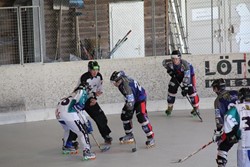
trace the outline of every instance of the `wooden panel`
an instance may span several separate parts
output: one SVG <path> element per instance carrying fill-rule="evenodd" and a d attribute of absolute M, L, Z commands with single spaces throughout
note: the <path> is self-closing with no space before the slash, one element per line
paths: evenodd
<path fill-rule="evenodd" d="M 83 9 L 77 10 L 83 13 L 83 15 L 79 17 L 79 25 L 80 35 L 81 39 L 95 39 L 97 34 L 101 34 L 101 39 L 100 46 L 103 51 L 103 55 L 105 56 L 109 50 L 109 8 L 109 2 L 118 2 L 115 0 L 105 0 L 97 1 L 97 27 L 98 32 L 96 34 L 95 16 L 95 9 L 94 0 L 85 0 L 85 5 Z M 46 53 L 54 57 L 56 45 L 57 23 L 58 11 L 53 10 L 53 2 L 49 1 L 44 1 L 45 21 L 46 47 Z M 166 39 L 166 12 L 166 8 L 165 1 L 159 0 L 155 0 L 155 28 L 156 34 L 155 38 L 157 47 L 156 53 L 162 53 L 162 50 L 166 50 L 166 45 L 165 47 Z M 74 49 L 74 34 L 75 36 L 74 18 L 72 18 L 72 10 L 67 11 L 63 11 L 62 46 L 67 47 L 67 46 Z M 152 7 L 151 9 L 152 1 L 150 0 L 144 0 L 144 8 L 145 40 L 145 51 L 146 56 L 152 55 L 152 52 L 147 52 L 152 49 Z M 67 49 L 63 56 L 65 59 L 69 54 Z M 158 43 L 163 43 L 159 47 Z"/>

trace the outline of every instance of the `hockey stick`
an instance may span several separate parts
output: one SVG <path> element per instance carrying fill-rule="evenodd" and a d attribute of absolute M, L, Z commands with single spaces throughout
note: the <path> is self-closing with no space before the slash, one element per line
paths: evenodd
<path fill-rule="evenodd" d="M 101 151 L 102 152 L 108 151 L 110 148 L 110 146 L 105 146 L 101 147 L 101 146 L 98 141 L 97 141 L 92 133 L 90 133 L 91 135 L 98 147 Z M 81 118 L 84 123 L 85 121 L 83 120 L 85 120 L 81 114 L 82 113 L 78 112 L 78 117 L 80 115 Z M 86 124 L 86 123 L 85 122 L 85 124 Z M 87 131 L 87 130 L 86 129 L 86 131 Z"/>
<path fill-rule="evenodd" d="M 210 142 L 204 145 L 196 151 L 185 157 L 181 159 L 175 160 L 177 161 L 172 161 L 172 163 L 182 163 L 183 162 L 197 153 L 208 146 L 214 142 L 212 141 L 210 141 Z"/>
<path fill-rule="evenodd" d="M 91 133 L 90 132 L 91 135 L 98 147 L 101 151 L 101 152 L 105 152 L 109 150 L 110 148 L 110 146 L 105 146 L 101 147 L 101 146 L 95 138 L 93 134 Z"/>
<path fill-rule="evenodd" d="M 125 36 L 121 39 L 119 39 L 117 43 L 116 43 L 114 47 L 109 54 L 109 59 L 115 51 L 128 39 L 127 37 L 131 32 L 133 30 L 129 30 Z"/>
<path fill-rule="evenodd" d="M 197 111 L 193 106 L 189 97 L 187 95 L 185 96 L 193 108 L 196 114 L 199 118 L 202 123 L 203 121 L 203 120 L 200 115 Z M 183 85 L 182 87 L 178 80 L 174 77 L 173 77 L 176 81 L 181 89 L 183 90 Z"/>
<path fill-rule="evenodd" d="M 134 139 L 134 143 L 132 144 L 134 144 L 132 148 L 132 152 L 136 152 L 137 150 L 137 146 L 135 138 Z"/>

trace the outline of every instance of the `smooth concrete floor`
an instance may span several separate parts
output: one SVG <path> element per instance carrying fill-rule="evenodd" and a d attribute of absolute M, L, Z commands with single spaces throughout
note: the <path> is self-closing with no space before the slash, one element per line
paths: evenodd
<path fill-rule="evenodd" d="M 111 135 L 114 139 L 110 150 L 106 152 L 100 152 L 94 141 L 90 136 L 93 151 L 95 151 L 97 156 L 95 160 L 89 161 L 81 161 L 82 153 L 75 155 L 62 155 L 61 152 L 63 130 L 58 122 L 54 120 L 4 125 L 0 125 L 0 130 L 1 134 L 0 139 L 1 148 L 0 157 L 0 166 L 5 167 L 84 167 L 162 167 L 217 167 L 215 160 L 217 152 L 217 145 L 213 143 L 205 148 L 182 163 L 171 163 L 172 161 L 186 157 L 200 148 L 211 140 L 215 126 L 214 119 L 214 115 L 212 110 L 201 110 L 203 120 L 202 124 L 198 118 L 191 118 L 189 110 L 179 110 L 173 112 L 171 117 L 166 117 L 164 112 L 149 112 L 149 118 L 152 124 L 155 133 L 156 147 L 149 149 L 145 148 L 146 137 L 136 119 L 135 116 L 133 120 L 134 124 L 134 133 L 137 143 L 137 152 L 131 153 L 132 145 L 119 145 L 118 138 L 124 134 L 122 123 L 120 119 L 120 115 L 107 115 L 109 121 L 109 125 L 112 131 Z M 228 155 L 228 163 L 227 167 L 236 167 L 236 155 L 237 145 L 235 145 Z M 94 135 L 101 144 L 103 141 L 93 121 L 94 130 Z"/>

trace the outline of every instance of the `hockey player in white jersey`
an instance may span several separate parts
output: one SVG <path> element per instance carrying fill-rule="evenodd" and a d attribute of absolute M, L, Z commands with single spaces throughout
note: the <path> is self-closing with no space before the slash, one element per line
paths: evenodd
<path fill-rule="evenodd" d="M 239 91 L 239 100 L 241 101 L 228 110 L 224 118 L 224 130 L 226 134 L 226 139 L 230 142 L 234 143 L 238 142 L 237 159 L 237 166 L 240 167 L 250 167 L 250 89 L 248 88 L 241 88 Z"/>
<path fill-rule="evenodd" d="M 102 86 L 103 80 L 102 76 L 100 72 L 100 67 L 97 61 L 89 61 L 88 66 L 88 71 L 81 75 L 80 79 L 78 84 L 87 83 L 89 84 L 89 89 L 88 94 L 90 94 L 90 95 L 87 100 L 85 106 L 85 110 L 88 114 L 95 122 L 100 133 L 103 138 L 105 143 L 110 145 L 112 141 L 112 137 L 110 136 L 111 130 L 108 125 L 108 120 L 105 113 L 100 106 L 97 100 L 97 98 L 101 96 L 103 94 L 103 90 Z"/>
<path fill-rule="evenodd" d="M 72 154 L 77 153 L 78 147 L 78 143 L 79 142 L 75 141 L 77 137 L 83 150 L 83 160 L 86 160 L 95 159 L 96 157 L 95 153 L 91 152 L 90 149 L 91 149 L 90 144 L 88 133 L 91 133 L 93 130 L 90 122 L 83 113 L 83 110 L 85 106 L 85 103 L 88 98 L 87 96 L 86 85 L 80 85 L 71 95 L 67 97 L 62 99 L 58 104 L 56 111 L 55 110 L 56 117 L 59 122 L 62 126 L 64 130 L 63 145 L 63 153 L 68 153 Z"/>

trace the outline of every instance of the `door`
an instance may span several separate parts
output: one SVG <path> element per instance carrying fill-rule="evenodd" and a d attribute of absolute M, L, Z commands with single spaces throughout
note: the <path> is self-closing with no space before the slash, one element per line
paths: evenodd
<path fill-rule="evenodd" d="M 110 3 L 109 6 L 110 37 L 110 58 L 129 58 L 144 57 L 145 53 L 144 24 L 144 1 L 134 1 L 132 2 L 128 2 Z"/>

